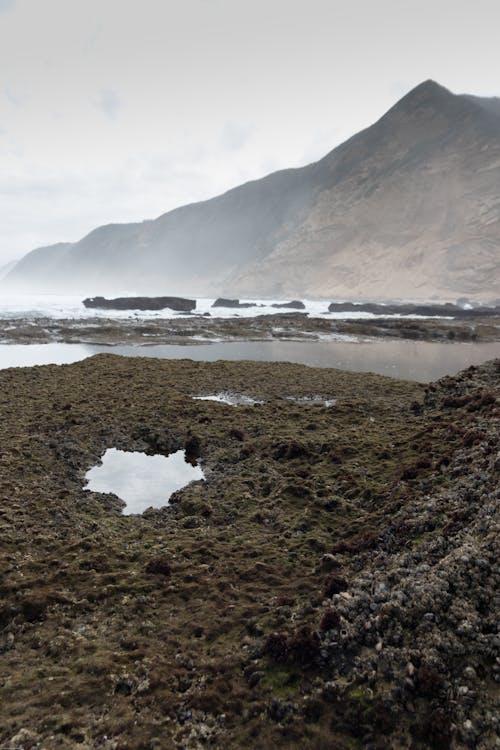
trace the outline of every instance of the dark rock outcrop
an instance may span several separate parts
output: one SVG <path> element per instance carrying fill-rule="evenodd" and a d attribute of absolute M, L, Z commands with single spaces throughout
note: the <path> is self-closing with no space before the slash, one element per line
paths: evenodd
<path fill-rule="evenodd" d="M 282 309 L 280 308 L 291 309 L 305 309 L 305 306 L 303 302 L 299 300 L 293 300 L 287 303 L 275 303 L 271 305 L 273 308 Z"/>
<path fill-rule="evenodd" d="M 258 303 L 242 303 L 237 299 L 217 298 L 212 305 L 212 308 L 218 307 L 235 308 L 245 308 L 256 307 Z"/>
<path fill-rule="evenodd" d="M 437 316 L 459 318 L 470 318 L 478 316 L 485 317 L 500 316 L 500 307 L 487 307 L 465 308 L 451 303 L 439 304 L 392 304 L 362 303 L 358 304 L 350 302 L 343 302 L 341 303 L 331 303 L 328 308 L 328 312 L 367 312 L 382 316 L 403 315 L 416 315 L 428 317 Z"/>
<path fill-rule="evenodd" d="M 192 300 L 178 297 L 124 297 L 112 299 L 107 299 L 98 295 L 97 297 L 87 298 L 83 300 L 84 307 L 91 308 L 121 310 L 155 310 L 170 309 L 175 311 L 186 312 L 193 311 L 196 307 L 196 300 Z"/>

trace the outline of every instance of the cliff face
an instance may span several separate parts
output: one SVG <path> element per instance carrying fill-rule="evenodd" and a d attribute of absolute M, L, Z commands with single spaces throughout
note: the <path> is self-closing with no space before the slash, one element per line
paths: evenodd
<path fill-rule="evenodd" d="M 8 276 L 9 281 L 45 289 L 83 287 L 97 292 L 112 287 L 159 293 L 265 295 L 391 299 L 454 299 L 461 296 L 485 300 L 500 297 L 500 100 L 453 94 L 429 80 L 407 94 L 375 124 L 351 138 L 318 162 L 299 169 L 281 171 L 234 189 L 215 199 L 177 209 L 143 224 L 100 227 L 76 244 L 36 250 L 24 257 Z"/>

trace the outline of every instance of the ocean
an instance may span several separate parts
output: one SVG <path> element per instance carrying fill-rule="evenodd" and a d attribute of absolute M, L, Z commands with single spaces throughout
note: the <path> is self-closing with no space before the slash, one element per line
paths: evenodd
<path fill-rule="evenodd" d="M 106 318 L 121 319 L 167 319 L 187 316 L 168 309 L 157 311 L 132 311 L 88 309 L 83 304 L 83 300 L 87 295 L 26 294 L 0 293 L 0 318 L 36 318 L 45 317 L 57 319 Z M 330 319 L 370 319 L 381 317 L 368 312 L 328 312 L 328 306 L 333 300 L 317 300 L 301 299 L 305 306 L 305 310 L 276 309 L 272 304 L 281 304 L 290 300 L 282 300 L 240 299 L 241 303 L 254 302 L 257 306 L 246 308 L 212 307 L 215 298 L 201 298 L 196 300 L 196 308 L 192 315 L 202 315 L 208 312 L 214 317 L 223 318 L 248 318 L 264 315 L 291 312 L 303 312 L 312 317 Z M 133 296 L 129 293 L 108 295 L 108 297 Z M 419 316 L 391 316 L 395 317 L 421 317 Z"/>

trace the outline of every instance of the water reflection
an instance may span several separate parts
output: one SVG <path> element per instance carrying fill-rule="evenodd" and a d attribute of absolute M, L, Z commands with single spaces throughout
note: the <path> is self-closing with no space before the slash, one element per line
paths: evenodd
<path fill-rule="evenodd" d="M 263 401 L 255 399 L 249 396 L 242 394 L 227 392 L 220 392 L 215 394 L 194 396 L 192 398 L 196 400 L 212 401 L 232 406 L 250 406 L 263 403 Z"/>
<path fill-rule="evenodd" d="M 188 358 L 197 361 L 233 360 L 284 361 L 299 363 L 319 367 L 332 367 L 352 371 L 369 371 L 400 378 L 425 382 L 434 380 L 446 374 L 453 374 L 469 366 L 500 356 L 500 344 L 496 342 L 490 343 L 443 343 L 396 340 L 386 341 L 382 340 L 368 343 L 267 341 L 263 342 L 237 342 L 194 345 L 111 346 L 55 343 L 42 345 L 0 345 L 0 368 L 44 364 L 63 364 L 78 361 L 94 354 L 106 352 L 123 355 L 173 359 Z"/>
<path fill-rule="evenodd" d="M 337 400 L 338 399 L 332 398 L 325 399 L 320 396 L 312 395 L 314 396 L 302 396 L 298 397 L 294 396 L 285 396 L 286 400 L 301 404 L 310 405 L 323 406 L 328 408 L 336 404 Z"/>
<path fill-rule="evenodd" d="M 166 457 L 161 455 L 149 455 L 138 452 L 127 452 L 112 448 L 106 451 L 99 464 L 88 471 L 85 477 L 87 484 L 85 489 L 96 492 L 113 493 L 122 499 L 127 504 L 123 511 L 125 515 L 141 513 L 149 507 L 162 507 L 167 505 L 171 495 L 192 481 L 204 479 L 204 475 L 200 467 L 186 462 L 184 451 L 180 450 Z"/>

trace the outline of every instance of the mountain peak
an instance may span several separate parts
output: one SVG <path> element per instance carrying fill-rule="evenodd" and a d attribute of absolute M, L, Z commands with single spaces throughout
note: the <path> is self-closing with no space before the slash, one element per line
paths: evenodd
<path fill-rule="evenodd" d="M 396 112 L 410 114 L 421 108 L 430 109 L 437 111 L 446 107 L 456 99 L 455 95 L 432 79 L 428 79 L 419 84 L 411 90 L 396 103 L 388 112 Z"/>
<path fill-rule="evenodd" d="M 438 95 L 449 95 L 452 93 L 443 86 L 432 79 L 427 79 L 422 82 L 416 86 L 408 92 L 407 96 L 411 96 L 413 94 Z"/>

